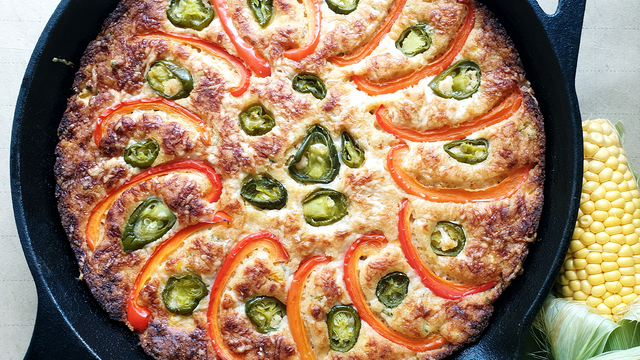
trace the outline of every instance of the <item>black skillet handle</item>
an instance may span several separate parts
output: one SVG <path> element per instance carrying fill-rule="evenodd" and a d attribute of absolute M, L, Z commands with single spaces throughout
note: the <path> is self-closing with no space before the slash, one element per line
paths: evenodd
<path fill-rule="evenodd" d="M 526 0 L 532 5 L 533 9 L 544 28 L 561 66 L 565 79 L 573 84 L 575 83 L 575 79 L 579 47 L 585 9 L 586 0 L 559 0 L 558 7 L 556 13 L 551 15 L 546 14 L 540 7 L 536 0 Z"/>

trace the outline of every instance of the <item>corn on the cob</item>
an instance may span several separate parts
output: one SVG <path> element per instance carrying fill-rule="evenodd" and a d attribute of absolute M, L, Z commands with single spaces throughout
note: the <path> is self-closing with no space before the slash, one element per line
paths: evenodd
<path fill-rule="evenodd" d="M 625 151 L 622 146 L 619 134 L 608 120 L 588 120 L 582 123 L 584 145 L 584 170 L 579 213 L 568 252 L 560 272 L 557 283 L 558 291 L 563 297 L 583 302 L 596 309 L 603 315 L 615 315 L 624 310 L 628 304 L 640 295 L 640 193 L 635 179 L 629 167 Z"/>

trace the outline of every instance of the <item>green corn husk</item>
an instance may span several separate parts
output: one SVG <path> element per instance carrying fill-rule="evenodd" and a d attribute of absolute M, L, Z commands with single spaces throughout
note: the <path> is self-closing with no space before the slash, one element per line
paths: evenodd
<path fill-rule="evenodd" d="M 617 323 L 604 316 L 599 315 L 595 309 L 578 302 L 549 296 L 545 302 L 543 308 L 534 320 L 533 329 L 537 334 L 535 338 L 542 351 L 529 354 L 529 358 L 553 360 L 585 360 L 589 359 L 606 360 L 640 360 L 640 298 L 631 304 L 628 311 Z"/>

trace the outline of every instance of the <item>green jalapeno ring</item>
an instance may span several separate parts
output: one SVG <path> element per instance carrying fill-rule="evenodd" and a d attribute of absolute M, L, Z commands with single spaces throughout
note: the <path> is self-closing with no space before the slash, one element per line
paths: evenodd
<path fill-rule="evenodd" d="M 146 79 L 153 91 L 157 94 L 168 99 L 173 100 L 184 98 L 188 96 L 193 89 L 193 79 L 189 71 L 173 62 L 168 60 L 156 60 L 150 67 L 146 75 Z"/>
<path fill-rule="evenodd" d="M 328 7 L 334 12 L 338 14 L 345 15 L 350 14 L 351 12 L 355 11 L 358 6 L 359 0 L 326 0 Z"/>
<path fill-rule="evenodd" d="M 271 131 L 275 127 L 276 123 L 271 113 L 269 112 L 260 105 L 254 105 L 242 112 L 239 117 L 241 129 L 247 134 L 251 136 L 261 136 Z"/>
<path fill-rule="evenodd" d="M 342 148 L 341 157 L 344 164 L 351 168 L 357 168 L 361 166 L 364 162 L 365 158 L 365 153 L 358 144 L 352 137 L 348 132 L 344 131 L 341 136 L 342 140 Z"/>
<path fill-rule="evenodd" d="M 466 242 L 466 238 L 464 230 L 461 226 L 455 223 L 447 221 L 441 221 L 437 223 L 435 228 L 431 235 L 431 246 L 434 253 L 438 255 L 455 257 L 464 249 Z M 442 246 L 447 244 L 449 245 L 445 248 Z"/>
<path fill-rule="evenodd" d="M 256 177 L 249 177 L 244 180 L 242 186 L 240 194 L 244 200 L 261 209 L 282 209 L 286 204 L 288 196 L 288 192 L 282 183 L 266 175 L 260 175 Z"/>
<path fill-rule="evenodd" d="M 161 200 L 155 197 L 149 197 L 135 209 L 129 218 L 122 232 L 121 239 L 123 251 L 128 252 L 140 249 L 146 245 L 164 236 L 172 227 L 176 221 L 176 216 Z"/>
<path fill-rule="evenodd" d="M 329 189 L 317 189 L 305 197 L 302 203 L 305 221 L 309 224 L 316 227 L 328 225 L 332 224 L 340 220 L 347 215 L 347 202 L 346 197 L 342 193 Z"/>
<path fill-rule="evenodd" d="M 355 308 L 349 305 L 336 305 L 328 312 L 326 320 L 330 344 L 331 349 L 341 352 L 346 352 L 353 348 L 357 342 L 361 326 L 361 320 Z"/>
<path fill-rule="evenodd" d="M 259 296 L 251 299 L 245 304 L 245 313 L 255 327 L 257 331 L 264 334 L 277 330 L 286 315 L 286 305 L 276 298 L 268 296 Z"/>
<path fill-rule="evenodd" d="M 428 26 L 425 24 L 416 24 L 405 29 L 395 43 L 396 48 L 402 52 L 405 56 L 410 57 L 423 53 L 430 48 L 432 42 L 428 30 Z"/>
<path fill-rule="evenodd" d="M 301 73 L 295 75 L 292 81 L 292 86 L 295 91 L 302 93 L 310 93 L 317 99 L 321 100 L 325 98 L 327 92 L 325 85 L 321 79 L 315 75 L 307 73 Z"/>
<path fill-rule="evenodd" d="M 331 137 L 326 129 L 320 125 L 314 125 L 308 130 L 308 134 L 300 147 L 288 165 L 288 170 L 291 177 L 298 182 L 306 184 L 311 183 L 321 183 L 326 184 L 331 182 L 337 177 L 340 167 L 340 163 L 338 153 Z"/>
<path fill-rule="evenodd" d="M 202 299 L 207 295 L 208 291 L 206 286 L 200 278 L 189 274 L 182 275 L 172 275 L 167 282 L 162 293 L 162 297 L 165 307 L 172 313 L 182 315 L 191 315 Z"/>
<path fill-rule="evenodd" d="M 480 163 L 486 160 L 489 154 L 489 141 L 486 139 L 460 139 L 444 144 L 443 147 L 446 153 L 454 159 L 459 162 L 470 164 L 475 164 Z"/>
<path fill-rule="evenodd" d="M 434 92 L 437 95 L 444 98 L 453 98 L 457 100 L 462 100 L 472 96 L 479 89 L 481 81 L 481 71 L 479 66 L 474 62 L 470 60 L 460 60 L 447 68 L 433 79 L 428 85 Z M 448 84 L 446 89 L 443 88 L 445 83 Z M 446 80 L 451 76 L 451 80 Z"/>
<path fill-rule="evenodd" d="M 401 272 L 396 271 L 383 276 L 379 281 L 376 288 L 376 295 L 379 301 L 389 308 L 394 308 L 401 304 L 407 295 L 410 281 L 407 275 Z"/>
<path fill-rule="evenodd" d="M 125 162 L 134 167 L 143 169 L 151 166 L 159 154 L 160 147 L 157 141 L 153 139 L 149 139 L 142 142 L 138 142 L 131 145 L 126 148 L 123 157 Z"/>
<path fill-rule="evenodd" d="M 248 0 L 249 7 L 251 8 L 255 19 L 259 24 L 263 28 L 265 28 L 271 20 L 273 12 L 273 0 Z"/>
<path fill-rule="evenodd" d="M 214 18 L 214 11 L 205 5 L 202 0 L 171 0 L 170 4 L 166 12 L 168 20 L 176 27 L 185 28 L 189 28 L 200 31 L 207 27 L 211 23 Z"/>

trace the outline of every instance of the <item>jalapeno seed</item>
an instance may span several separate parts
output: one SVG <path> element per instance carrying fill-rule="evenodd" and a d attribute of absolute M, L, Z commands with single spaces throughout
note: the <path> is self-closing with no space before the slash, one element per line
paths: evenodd
<path fill-rule="evenodd" d="M 161 200 L 155 197 L 150 197 L 136 208 L 129 218 L 122 232 L 121 238 L 123 250 L 127 252 L 143 248 L 146 245 L 164 236 L 172 227 L 176 221 L 176 216 Z"/>
<path fill-rule="evenodd" d="M 478 91 L 481 81 L 481 71 L 479 66 L 474 62 L 470 60 L 461 60 L 450 66 L 437 76 L 429 83 L 429 87 L 433 90 L 436 95 L 445 98 L 453 98 L 457 100 L 463 100 L 471 96 Z"/>
<path fill-rule="evenodd" d="M 193 89 L 193 80 L 189 71 L 173 62 L 168 60 L 156 60 L 150 67 L 146 76 L 147 81 L 154 92 L 163 97 L 173 100 L 187 97 Z"/>
<path fill-rule="evenodd" d="M 166 13 L 169 20 L 174 26 L 182 28 L 188 28 L 200 31 L 207 27 L 210 24 L 214 17 L 214 12 L 211 7 L 205 5 L 202 0 L 171 0 Z"/>
<path fill-rule="evenodd" d="M 167 282 L 162 293 L 162 298 L 166 308 L 172 313 L 182 315 L 191 315 L 195 309 L 203 298 L 207 295 L 208 291 L 206 286 L 201 279 L 189 274 L 182 275 L 172 275 Z"/>
<path fill-rule="evenodd" d="M 308 130 L 308 134 L 300 147 L 288 165 L 288 170 L 291 177 L 295 180 L 301 183 L 329 183 L 335 179 L 339 172 L 340 166 L 339 157 L 335 146 L 331 137 L 326 129 L 319 125 L 314 125 Z"/>
<path fill-rule="evenodd" d="M 457 161 L 462 163 L 473 164 L 481 163 L 487 159 L 489 152 L 489 141 L 485 139 L 460 139 L 445 144 L 443 147 L 446 153 Z"/>
<path fill-rule="evenodd" d="M 448 256 L 456 256 L 464 249 L 466 242 L 466 238 L 464 230 L 461 226 L 455 223 L 447 221 L 439 221 L 436 225 L 431 235 L 431 245 L 432 249 L 437 255 Z"/>
<path fill-rule="evenodd" d="M 160 147 L 156 140 L 151 139 L 145 141 L 134 143 L 126 148 L 123 157 L 126 163 L 134 167 L 143 169 L 151 166 L 159 154 Z"/>
<path fill-rule="evenodd" d="M 277 330 L 281 324 L 286 314 L 286 306 L 279 300 L 273 297 L 265 296 L 259 296 L 251 299 L 245 304 L 245 311 L 246 315 L 250 320 L 258 332 L 262 333 L 266 333 Z"/>

